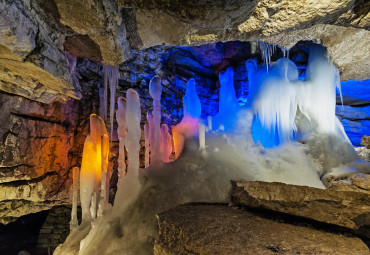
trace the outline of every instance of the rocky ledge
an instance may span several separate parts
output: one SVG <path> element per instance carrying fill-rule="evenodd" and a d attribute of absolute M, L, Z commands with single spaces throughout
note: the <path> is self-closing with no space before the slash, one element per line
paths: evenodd
<path fill-rule="evenodd" d="M 306 254 L 331 254 L 342 255 L 353 254 L 361 255 L 369 254 L 369 250 L 365 243 L 358 238 L 347 234 L 328 232 L 322 229 L 294 225 L 289 223 L 279 222 L 275 219 L 269 219 L 243 209 L 238 209 L 222 205 L 211 205 L 200 204 L 196 205 L 185 205 L 169 210 L 158 215 L 159 236 L 155 243 L 154 250 L 154 255 L 217 254 Z"/>
<path fill-rule="evenodd" d="M 361 180 L 351 186 L 343 183 L 339 183 L 327 189 L 320 189 L 303 186 L 290 185 L 281 183 L 271 183 L 255 181 L 256 182 L 233 182 L 232 197 L 232 202 L 241 205 L 254 208 L 266 209 L 280 212 L 302 217 L 351 229 L 356 229 L 365 228 L 370 226 L 370 208 L 369 183 Z"/>

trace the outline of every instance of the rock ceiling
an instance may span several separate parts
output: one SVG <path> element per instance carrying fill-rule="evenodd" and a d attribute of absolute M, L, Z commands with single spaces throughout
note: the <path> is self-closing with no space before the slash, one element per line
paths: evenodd
<path fill-rule="evenodd" d="M 0 79 L 0 90 L 25 97 L 36 101 L 48 103 L 56 99 L 64 101 L 68 96 L 78 98 L 80 94 L 73 84 L 64 49 L 76 56 L 110 65 L 117 65 L 129 58 L 131 49 L 141 49 L 157 45 L 197 45 L 211 42 L 236 40 L 247 41 L 263 40 L 290 48 L 299 40 L 312 40 L 327 46 L 331 57 L 341 70 L 343 80 L 353 79 L 360 80 L 369 78 L 370 46 L 369 42 L 370 13 L 370 2 L 347 0 L 274 1 L 270 0 L 196 1 L 146 0 L 127 1 L 123 0 L 36 0 L 32 1 L 4 0 L 0 4 L 0 65 L 2 72 Z"/>

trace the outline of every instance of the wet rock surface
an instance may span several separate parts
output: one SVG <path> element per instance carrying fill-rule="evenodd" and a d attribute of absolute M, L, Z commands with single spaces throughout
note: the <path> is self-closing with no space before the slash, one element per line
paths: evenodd
<path fill-rule="evenodd" d="M 180 206 L 162 213 L 158 214 L 159 236 L 154 245 L 154 255 L 191 254 L 307 254 L 354 254 L 369 254 L 369 250 L 365 243 L 358 238 L 347 234 L 330 232 L 326 230 L 304 226 L 299 226 L 287 223 L 282 220 L 270 219 L 243 209 L 238 209 L 222 205 L 193 204 Z"/>
<path fill-rule="evenodd" d="M 281 183 L 251 182 L 233 182 L 232 199 L 234 203 L 254 208 L 262 208 L 316 220 L 321 222 L 328 223 L 351 229 L 359 229 L 363 227 L 369 227 L 370 223 L 370 198 L 369 193 L 370 187 L 368 178 L 363 179 L 359 178 L 354 180 L 357 188 L 365 190 L 359 193 L 357 189 L 351 189 L 344 187 L 334 188 L 334 185 L 330 190 L 319 189 L 303 186 L 290 185 Z"/>

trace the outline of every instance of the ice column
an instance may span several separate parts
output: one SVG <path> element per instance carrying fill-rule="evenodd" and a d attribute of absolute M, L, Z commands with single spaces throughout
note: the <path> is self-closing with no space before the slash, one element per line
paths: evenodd
<path fill-rule="evenodd" d="M 70 231 L 71 231 L 76 227 L 78 226 L 77 211 L 77 204 L 78 194 L 79 176 L 79 168 L 77 167 L 73 167 L 73 188 L 72 207 L 71 217 L 70 226 Z"/>
<path fill-rule="evenodd" d="M 148 124 L 145 124 L 144 127 L 145 144 L 145 168 L 148 168 L 149 166 L 149 154 L 150 150 L 149 148 L 150 130 Z"/>
<path fill-rule="evenodd" d="M 166 124 L 162 124 L 161 129 L 161 145 L 162 157 L 162 161 L 166 163 L 170 162 L 170 156 L 172 152 L 172 141 L 171 136 L 168 131 L 169 131 L 168 127 Z"/>
<path fill-rule="evenodd" d="M 149 150 L 152 152 L 154 144 L 154 125 L 153 118 L 152 109 L 148 109 L 146 117 L 147 117 L 149 132 L 148 130 L 149 136 Z M 152 155 L 149 156 L 152 157 Z M 149 160 L 150 162 L 150 159 Z"/>
<path fill-rule="evenodd" d="M 151 96 L 153 99 L 153 114 L 154 134 L 153 144 L 151 147 L 151 164 L 153 164 L 157 165 L 161 163 L 162 159 L 160 144 L 160 135 L 161 113 L 161 108 L 160 101 L 162 90 L 161 84 L 161 80 L 158 76 L 154 76 L 151 80 L 149 86 L 149 92 Z"/>
<path fill-rule="evenodd" d="M 85 140 L 84 144 L 82 162 L 81 166 L 80 181 L 80 197 L 82 213 L 82 221 L 91 220 L 90 206 L 92 195 L 94 191 L 95 184 L 96 180 L 96 175 L 95 173 L 96 169 L 96 165 L 97 151 L 95 143 L 92 137 L 88 135 Z"/>
<path fill-rule="evenodd" d="M 126 99 L 122 97 L 118 97 L 118 109 L 116 113 L 116 118 L 118 125 L 118 130 L 117 130 L 119 141 L 119 155 L 118 176 L 118 185 L 120 184 L 122 180 L 125 175 L 126 170 L 125 157 L 125 144 L 127 132 L 126 112 L 127 104 Z"/>

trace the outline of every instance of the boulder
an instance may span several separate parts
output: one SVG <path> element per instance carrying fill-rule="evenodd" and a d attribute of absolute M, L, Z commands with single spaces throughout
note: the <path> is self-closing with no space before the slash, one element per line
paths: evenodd
<path fill-rule="evenodd" d="M 357 255 L 364 254 L 369 254 L 369 250 L 365 243 L 359 238 L 351 236 L 326 232 L 321 230 L 279 222 L 259 216 L 243 209 L 237 209 L 222 205 L 192 204 L 194 205 L 183 205 L 158 214 L 159 235 L 155 243 L 154 250 L 154 255 L 217 254 L 272 254 L 276 253 L 281 254 L 342 254 L 344 255 L 351 254 L 355 251 Z"/>
<path fill-rule="evenodd" d="M 351 229 L 357 229 L 370 225 L 370 197 L 368 192 L 361 192 L 337 190 L 331 190 L 319 189 L 306 186 L 299 186 L 280 183 L 271 183 L 255 181 L 251 182 L 233 182 L 232 195 L 232 201 L 237 204 L 249 207 L 267 209 L 298 216 Z M 368 179 L 362 183 L 368 191 L 370 189 Z"/>

